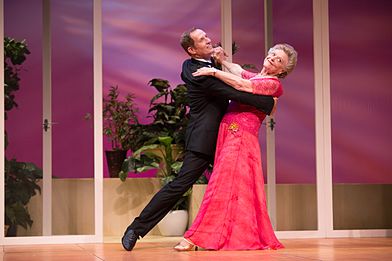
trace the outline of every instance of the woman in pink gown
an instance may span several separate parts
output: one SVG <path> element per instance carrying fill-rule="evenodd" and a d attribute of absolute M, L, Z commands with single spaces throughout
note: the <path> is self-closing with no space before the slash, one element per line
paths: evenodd
<path fill-rule="evenodd" d="M 278 249 L 284 247 L 275 236 L 267 211 L 262 170 L 260 149 L 258 135 L 260 127 L 266 115 L 250 106 L 232 102 L 220 125 L 217 143 L 213 172 L 209 181 L 204 198 L 198 213 L 192 225 L 184 235 L 184 239 L 174 248 L 179 251 L 192 250 L 195 245 L 210 250 L 245 250 Z M 282 86 L 278 78 L 282 78 L 292 71 L 296 65 L 297 53 L 293 48 L 286 44 L 279 44 L 271 48 L 263 64 L 263 68 L 260 73 L 253 73 L 243 70 L 239 65 L 225 61 L 222 53 L 218 54 L 217 60 L 230 72 L 225 72 L 212 68 L 200 68 L 193 76 L 208 75 L 216 77 L 237 89 L 254 93 L 280 97 L 283 92 Z"/>

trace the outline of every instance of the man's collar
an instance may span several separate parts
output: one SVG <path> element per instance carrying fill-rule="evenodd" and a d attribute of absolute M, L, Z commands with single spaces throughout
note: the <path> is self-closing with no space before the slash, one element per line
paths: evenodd
<path fill-rule="evenodd" d="M 203 62 L 212 64 L 211 60 L 209 60 L 198 58 L 194 58 L 195 60 Z"/>

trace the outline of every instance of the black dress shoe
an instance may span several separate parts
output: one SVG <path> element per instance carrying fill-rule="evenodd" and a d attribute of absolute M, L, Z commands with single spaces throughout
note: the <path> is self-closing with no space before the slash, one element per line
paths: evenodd
<path fill-rule="evenodd" d="M 123 237 L 122 238 L 122 245 L 125 250 L 130 251 L 134 248 L 135 245 L 137 240 L 139 237 L 135 232 L 135 231 L 131 229 L 127 229 L 125 232 Z"/>

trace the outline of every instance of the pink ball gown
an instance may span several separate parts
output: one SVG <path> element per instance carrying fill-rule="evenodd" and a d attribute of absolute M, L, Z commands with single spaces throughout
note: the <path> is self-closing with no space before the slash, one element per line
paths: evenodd
<path fill-rule="evenodd" d="M 184 237 L 200 247 L 211 250 L 247 250 L 276 249 L 284 247 L 276 237 L 272 227 L 267 210 L 261 161 L 261 155 L 258 137 L 260 126 L 266 115 L 250 106 L 232 102 L 220 125 L 215 156 L 214 168 L 199 211 L 191 227 L 185 233 Z M 252 81 L 253 93 L 270 95 L 278 97 L 284 92 L 278 79 L 257 77 L 254 73 L 244 71 L 241 76 Z"/>

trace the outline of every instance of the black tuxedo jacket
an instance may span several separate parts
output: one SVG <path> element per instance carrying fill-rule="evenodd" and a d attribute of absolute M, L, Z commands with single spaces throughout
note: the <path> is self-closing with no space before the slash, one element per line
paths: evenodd
<path fill-rule="evenodd" d="M 208 66 L 208 63 L 203 62 L 193 59 L 189 59 L 183 62 L 181 77 L 186 84 L 188 91 L 188 99 L 190 107 L 190 120 L 186 132 L 186 136 L 185 149 L 205 154 L 209 156 L 214 156 L 217 136 L 221 119 L 226 111 L 230 99 L 245 104 L 251 105 L 269 115 L 273 108 L 274 102 L 272 96 L 254 95 L 249 93 L 238 91 L 216 78 L 209 76 L 192 76 L 193 72 L 202 67 Z"/>

